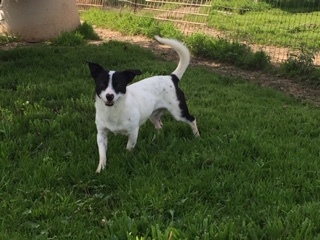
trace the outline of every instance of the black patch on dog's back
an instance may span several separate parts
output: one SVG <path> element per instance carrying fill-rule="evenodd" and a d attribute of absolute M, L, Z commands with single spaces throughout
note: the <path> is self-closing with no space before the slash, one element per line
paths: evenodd
<path fill-rule="evenodd" d="M 179 107 L 181 110 L 181 117 L 185 118 L 186 119 L 191 122 L 193 122 L 195 119 L 195 117 L 190 114 L 188 109 L 184 93 L 179 87 L 178 85 L 179 79 L 176 75 L 172 74 L 171 77 L 173 83 L 175 87 L 177 98 L 179 102 Z"/>

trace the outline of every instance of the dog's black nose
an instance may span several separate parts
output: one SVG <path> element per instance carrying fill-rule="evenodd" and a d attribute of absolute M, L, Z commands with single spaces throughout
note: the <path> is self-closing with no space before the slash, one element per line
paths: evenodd
<path fill-rule="evenodd" d="M 114 99 L 114 95 L 112 94 L 106 94 L 106 98 L 108 101 L 112 101 Z"/>

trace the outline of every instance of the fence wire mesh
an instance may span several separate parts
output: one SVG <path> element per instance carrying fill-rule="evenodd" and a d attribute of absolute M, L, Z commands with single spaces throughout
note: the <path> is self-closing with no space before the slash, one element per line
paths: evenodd
<path fill-rule="evenodd" d="M 251 47 L 254 51 L 263 50 L 271 57 L 272 62 L 277 63 L 287 60 L 290 54 L 295 54 L 303 49 L 310 49 L 315 55 L 314 64 L 320 66 L 320 0 L 201 0 L 77 0 L 76 2 L 81 9 L 86 9 L 91 6 L 105 8 L 115 8 L 128 7 L 132 10 L 132 14 L 137 14 L 144 16 L 145 12 L 152 13 L 153 18 L 162 21 L 169 21 L 174 23 L 185 34 L 202 33 L 211 36 L 244 43 Z"/>

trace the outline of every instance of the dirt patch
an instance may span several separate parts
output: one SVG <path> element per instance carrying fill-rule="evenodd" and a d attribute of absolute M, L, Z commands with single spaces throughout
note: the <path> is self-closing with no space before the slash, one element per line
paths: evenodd
<path fill-rule="evenodd" d="M 205 66 L 217 73 L 224 76 L 236 77 L 240 77 L 246 80 L 257 84 L 264 87 L 271 87 L 292 96 L 301 101 L 313 102 L 316 106 L 320 106 L 320 89 L 315 89 L 311 87 L 302 85 L 298 82 L 296 82 L 292 79 L 281 78 L 271 73 L 270 74 L 258 71 L 248 71 L 232 66 L 226 64 L 222 64 L 214 61 L 210 61 L 195 57 L 192 57 L 191 64 L 197 66 Z M 107 29 L 95 28 L 96 33 L 101 37 L 102 41 L 94 43 L 97 44 L 113 40 L 132 43 L 151 50 L 157 54 L 161 54 L 162 56 L 171 61 L 177 61 L 177 55 L 170 47 L 161 45 L 157 41 L 141 36 L 126 36 L 118 32 Z"/>
<path fill-rule="evenodd" d="M 19 42 L 12 42 L 2 45 L 0 45 L 0 50 L 8 50 L 13 49 L 17 47 L 29 46 L 34 45 L 33 43 Z"/>

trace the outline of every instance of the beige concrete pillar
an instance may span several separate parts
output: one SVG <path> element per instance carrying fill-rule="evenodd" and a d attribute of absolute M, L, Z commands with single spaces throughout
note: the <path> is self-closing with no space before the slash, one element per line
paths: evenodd
<path fill-rule="evenodd" d="M 80 19 L 75 0 L 0 0 L 1 3 L 0 8 L 0 18 L 3 31 L 6 31 L 8 34 L 16 36 L 28 42 L 36 42 L 50 39 L 56 36 L 62 32 L 74 30 L 76 28 L 80 25 Z"/>

